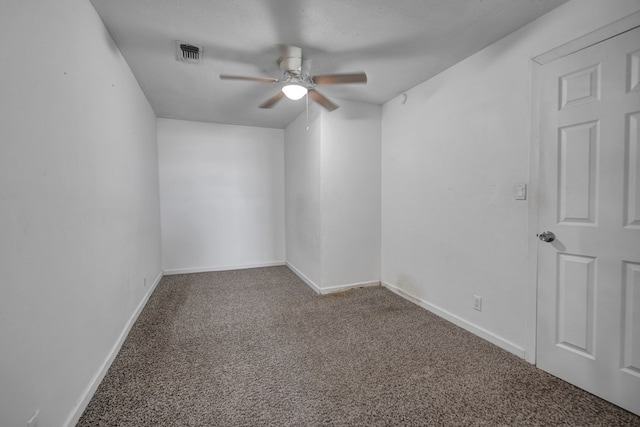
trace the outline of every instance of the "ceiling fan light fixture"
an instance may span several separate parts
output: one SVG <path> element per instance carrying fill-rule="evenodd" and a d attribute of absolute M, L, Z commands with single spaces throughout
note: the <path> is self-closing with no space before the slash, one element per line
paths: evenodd
<path fill-rule="evenodd" d="M 299 100 L 307 94 L 307 88 L 298 84 L 288 84 L 283 87 L 282 90 L 286 97 L 292 100 Z"/>

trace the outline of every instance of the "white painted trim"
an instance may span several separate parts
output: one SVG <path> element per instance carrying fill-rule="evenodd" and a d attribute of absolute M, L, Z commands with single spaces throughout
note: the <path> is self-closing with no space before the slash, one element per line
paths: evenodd
<path fill-rule="evenodd" d="M 142 299 L 129 319 L 105 360 L 93 377 L 63 424 L 64 427 L 71 427 L 75 426 L 85 410 L 94 394 L 110 367 L 121 348 L 131 329 L 135 323 L 146 304 L 162 278 L 164 274 L 160 273 L 157 277 L 152 285 Z"/>
<path fill-rule="evenodd" d="M 346 291 L 347 290 L 356 288 L 367 287 L 380 286 L 380 281 L 373 281 L 369 282 L 363 282 L 333 286 L 320 288 L 320 294 L 327 294 Z"/>
<path fill-rule="evenodd" d="M 319 286 L 316 284 L 298 269 L 287 261 L 286 266 L 291 270 L 304 282 L 313 290 L 318 294 L 322 293 L 321 292 Z"/>
<path fill-rule="evenodd" d="M 537 56 L 531 59 L 537 63 L 543 65 L 555 60 L 591 46 L 630 30 L 636 27 L 640 26 L 640 12 L 637 12 L 609 24 L 553 49 Z"/>
<path fill-rule="evenodd" d="M 255 268 L 267 267 L 280 266 L 286 265 L 286 261 L 275 261 L 273 262 L 267 262 L 250 264 L 234 265 L 223 266 L 203 267 L 184 268 L 176 269 L 170 269 L 164 270 L 164 275 L 171 275 L 186 274 L 206 272 L 225 271 L 246 269 Z"/>
<path fill-rule="evenodd" d="M 528 236 L 527 243 L 527 279 L 525 291 L 525 359 L 532 364 L 536 364 L 537 328 L 537 286 L 538 240 L 536 235 L 538 231 L 539 163 L 540 138 L 539 129 L 539 73 L 542 66 L 532 60 L 530 72 L 531 78 L 531 95 L 529 160 L 528 196 L 527 229 Z"/>
<path fill-rule="evenodd" d="M 461 327 L 474 334 L 521 358 L 525 358 L 525 350 L 521 347 L 491 332 L 437 306 L 422 299 L 414 296 L 395 286 L 383 281 L 381 285 L 398 295 L 408 300 L 456 325 Z"/>

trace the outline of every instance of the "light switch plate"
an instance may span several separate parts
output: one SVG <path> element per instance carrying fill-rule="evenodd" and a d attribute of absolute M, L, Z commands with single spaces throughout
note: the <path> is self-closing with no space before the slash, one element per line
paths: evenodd
<path fill-rule="evenodd" d="M 516 200 L 526 200 L 527 196 L 527 184 L 518 184 L 514 186 L 514 196 Z"/>

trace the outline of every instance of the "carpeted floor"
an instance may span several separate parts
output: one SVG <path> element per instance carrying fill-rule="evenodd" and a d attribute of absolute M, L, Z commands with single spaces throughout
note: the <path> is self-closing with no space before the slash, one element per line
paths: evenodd
<path fill-rule="evenodd" d="M 140 316 L 77 426 L 475 426 L 519 425 L 640 426 L 640 418 L 535 368 L 530 364 L 380 287 L 365 288 L 319 297 L 285 267 L 265 268 L 164 277 Z"/>

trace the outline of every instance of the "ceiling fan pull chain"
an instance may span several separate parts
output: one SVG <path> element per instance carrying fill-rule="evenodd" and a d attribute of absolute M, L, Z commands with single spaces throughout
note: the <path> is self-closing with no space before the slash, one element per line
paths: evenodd
<path fill-rule="evenodd" d="M 305 98 L 306 98 L 306 117 L 307 123 L 306 130 L 308 133 L 309 129 L 309 99 L 308 92 Z"/>

